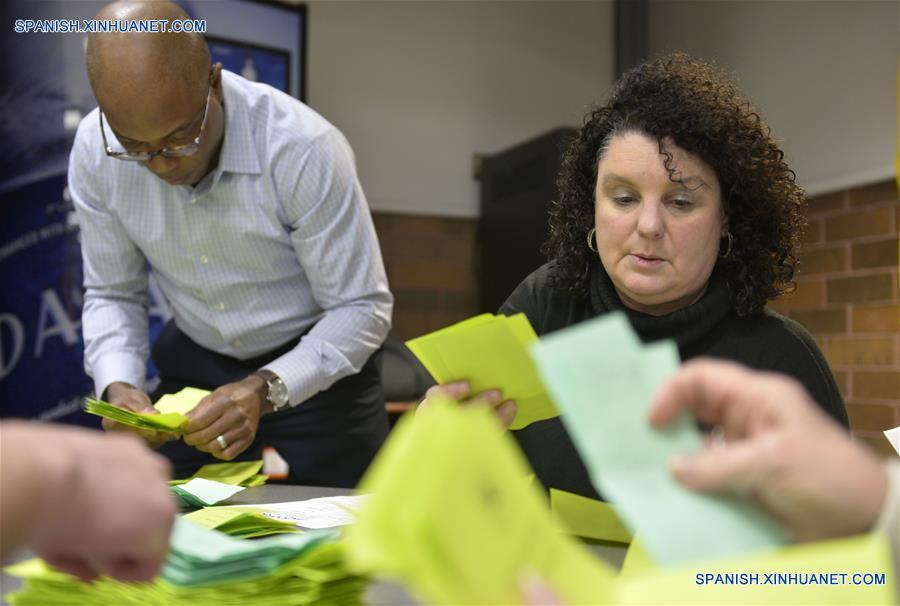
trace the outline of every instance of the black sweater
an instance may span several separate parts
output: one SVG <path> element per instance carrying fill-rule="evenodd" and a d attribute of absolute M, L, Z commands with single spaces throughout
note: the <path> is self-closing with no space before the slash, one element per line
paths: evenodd
<path fill-rule="evenodd" d="M 725 281 L 714 275 L 703 297 L 694 304 L 665 316 L 653 316 L 630 310 L 623 305 L 602 265 L 598 261 L 592 269 L 589 296 L 582 300 L 575 300 L 563 290 L 550 285 L 553 264 L 546 264 L 534 272 L 519 285 L 500 309 L 501 314 L 525 313 L 538 335 L 543 335 L 612 311 L 622 311 L 627 314 L 633 327 L 645 343 L 667 338 L 676 341 L 682 360 L 703 356 L 732 360 L 755 369 L 779 372 L 797 379 L 828 415 L 847 428 L 848 422 L 846 410 L 833 376 L 823 356 L 810 335 L 801 325 L 769 310 L 752 317 L 739 317 L 734 313 Z M 587 471 L 561 421 L 557 418 L 535 423 L 514 433 L 537 477 L 546 488 L 554 487 L 594 498 L 599 498 L 591 483 Z"/>

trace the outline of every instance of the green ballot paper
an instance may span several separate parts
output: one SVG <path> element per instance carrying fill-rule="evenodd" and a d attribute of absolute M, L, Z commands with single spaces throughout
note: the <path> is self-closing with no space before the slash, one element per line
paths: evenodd
<path fill-rule="evenodd" d="M 545 384 L 564 414 L 562 419 L 598 491 L 608 497 L 631 530 L 639 533 L 645 547 L 659 565 L 671 565 L 684 562 L 737 555 L 778 546 L 786 540 L 775 523 L 747 501 L 692 492 L 676 482 L 668 469 L 668 460 L 674 455 L 701 449 L 701 437 L 691 417 L 686 413 L 664 430 L 654 429 L 646 419 L 651 400 L 662 383 L 677 370 L 679 362 L 676 345 L 669 341 L 643 346 L 623 314 L 610 314 L 554 333 L 533 344 L 531 350 Z"/>
<path fill-rule="evenodd" d="M 512 439 L 487 410 L 460 407 L 439 398 L 427 412 L 401 420 L 364 478 L 360 488 L 371 496 L 348 531 L 346 542 L 350 564 L 360 571 L 377 573 L 402 580 L 423 602 L 457 604 L 502 604 L 521 603 L 520 583 L 525 575 L 538 575 L 568 604 L 608 602 L 614 572 L 554 524 L 539 489 L 524 481 L 529 469 Z"/>
<path fill-rule="evenodd" d="M 483 314 L 409 341 L 405 343 L 440 384 L 465 379 L 469 381 L 474 394 L 490 389 L 500 389 L 506 399 L 517 401 L 518 411 L 510 429 L 520 429 L 534 422 L 558 416 L 558 412 L 546 392 L 526 349 L 537 337 L 525 315 L 520 313 L 509 317 Z"/>

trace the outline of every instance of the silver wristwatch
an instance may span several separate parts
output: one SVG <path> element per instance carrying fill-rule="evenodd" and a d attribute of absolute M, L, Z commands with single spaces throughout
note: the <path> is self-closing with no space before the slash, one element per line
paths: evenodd
<path fill-rule="evenodd" d="M 267 400 L 276 412 L 290 407 L 288 390 L 282 379 L 275 373 L 267 369 L 261 369 L 254 373 L 265 380 L 267 385 Z"/>

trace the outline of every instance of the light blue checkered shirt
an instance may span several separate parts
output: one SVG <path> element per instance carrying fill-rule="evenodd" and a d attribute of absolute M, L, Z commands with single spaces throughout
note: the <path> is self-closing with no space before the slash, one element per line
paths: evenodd
<path fill-rule="evenodd" d="M 340 131 L 305 105 L 274 89 L 223 70 L 226 127 L 219 165 L 195 187 L 169 185 L 138 163 L 119 161 L 104 154 L 96 109 L 81 121 L 71 154 L 68 181 L 80 227 L 86 291 L 82 318 L 86 351 L 85 366 L 99 395 L 114 380 L 143 386 L 148 355 L 148 274 L 154 272 L 180 330 L 205 348 L 244 360 L 269 352 L 311 328 L 294 349 L 265 366 L 286 381 L 292 404 L 300 403 L 345 376 L 358 372 L 389 331 L 393 303 L 369 210 L 355 170 L 352 150 Z"/>

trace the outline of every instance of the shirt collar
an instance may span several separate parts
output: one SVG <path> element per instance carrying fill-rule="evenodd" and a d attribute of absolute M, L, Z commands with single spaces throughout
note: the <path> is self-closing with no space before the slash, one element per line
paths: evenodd
<path fill-rule="evenodd" d="M 223 91 L 225 106 L 225 128 L 219 164 L 217 170 L 221 172 L 230 172 L 252 174 L 262 174 L 261 165 L 254 139 L 249 109 L 239 89 L 241 83 L 231 80 L 237 76 L 223 69 L 222 74 Z"/>

